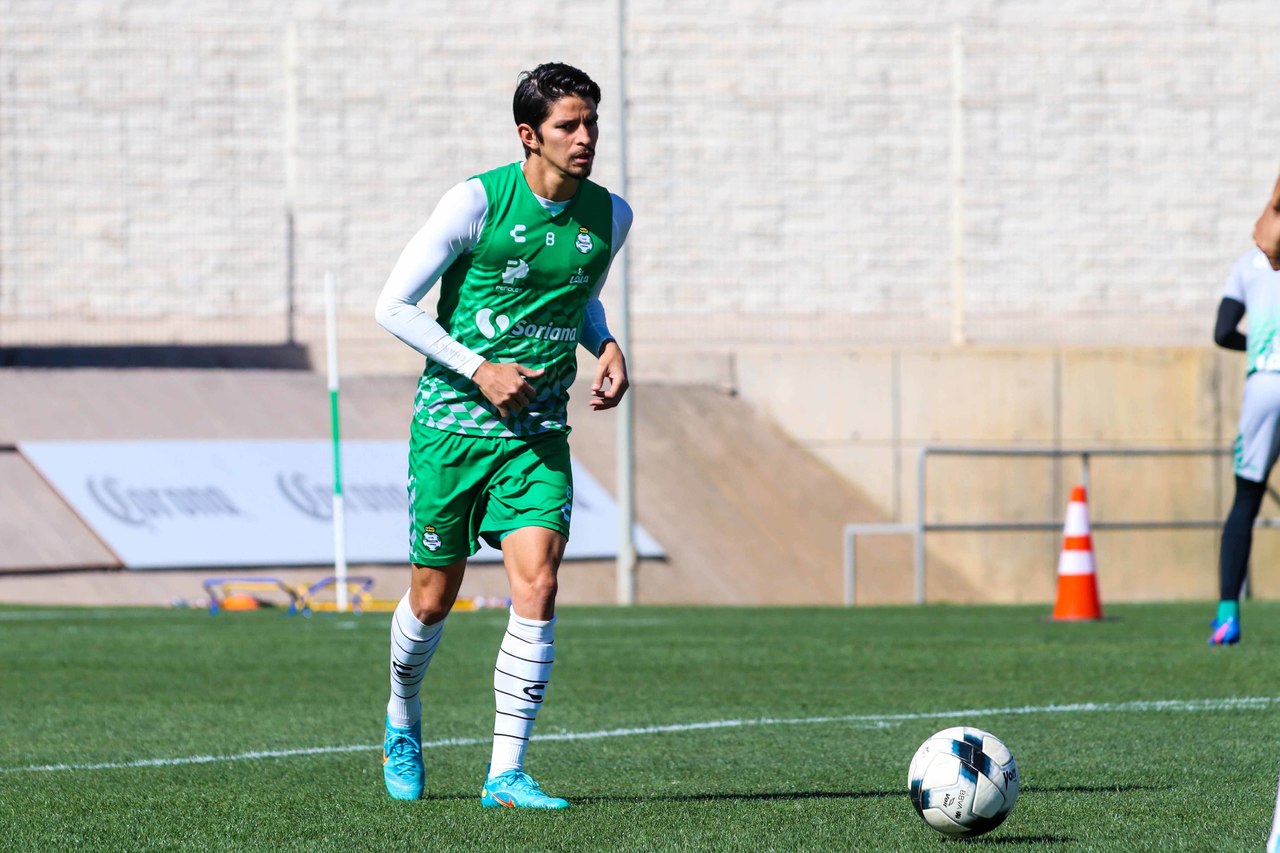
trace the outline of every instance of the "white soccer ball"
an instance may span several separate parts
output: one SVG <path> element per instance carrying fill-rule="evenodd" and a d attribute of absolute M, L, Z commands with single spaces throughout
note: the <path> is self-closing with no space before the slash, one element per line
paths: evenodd
<path fill-rule="evenodd" d="M 1014 758 L 1004 743 L 990 733 L 971 727 L 951 727 L 938 732 L 926 740 L 915 753 L 909 766 L 908 779 L 910 798 L 917 812 L 928 825 L 947 835 L 976 836 L 996 828 L 1012 810 L 1019 794 L 1019 774 Z"/>

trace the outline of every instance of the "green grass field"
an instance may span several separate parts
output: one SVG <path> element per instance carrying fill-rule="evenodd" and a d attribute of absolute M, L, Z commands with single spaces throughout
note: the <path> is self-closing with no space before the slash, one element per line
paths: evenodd
<path fill-rule="evenodd" d="M 1244 609 L 1245 643 L 1232 649 L 1206 647 L 1210 604 L 1110 606 L 1101 624 L 1057 624 L 1044 620 L 1048 607 L 954 607 L 838 609 L 564 608 L 557 628 L 557 665 L 528 764 L 549 791 L 574 803 L 565 813 L 491 812 L 477 804 L 492 722 L 491 668 L 506 614 L 495 611 L 455 614 L 450 620 L 425 690 L 428 793 L 419 803 L 392 802 L 382 790 L 379 747 L 386 691 L 387 615 L 290 617 L 276 610 L 212 617 L 201 611 L 0 609 L 0 843 L 4 850 L 945 850 L 994 845 L 997 850 L 1261 850 L 1270 825 L 1280 757 L 1279 604 L 1250 602 Z M 992 834 L 970 841 L 948 840 L 920 822 L 906 797 L 906 767 L 918 743 L 940 728 L 960 723 L 992 730 L 1012 748 L 1022 773 L 1022 795 L 1010 818 Z"/>

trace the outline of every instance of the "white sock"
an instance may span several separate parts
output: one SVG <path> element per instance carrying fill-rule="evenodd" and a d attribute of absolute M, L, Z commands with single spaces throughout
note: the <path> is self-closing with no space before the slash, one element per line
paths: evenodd
<path fill-rule="evenodd" d="M 444 620 L 429 626 L 423 624 L 414 615 L 409 603 L 409 594 L 407 591 L 392 615 L 390 637 L 390 675 L 391 693 L 387 708 L 387 716 L 391 725 L 404 728 L 419 724 L 421 717 L 420 687 L 443 630 Z"/>
<path fill-rule="evenodd" d="M 494 736 L 489 773 L 491 777 L 512 769 L 523 770 L 524 756 L 538 711 L 543 701 L 554 657 L 553 641 L 555 617 L 548 621 L 531 620 L 518 616 L 512 608 L 495 666 L 494 685 L 496 708 Z"/>

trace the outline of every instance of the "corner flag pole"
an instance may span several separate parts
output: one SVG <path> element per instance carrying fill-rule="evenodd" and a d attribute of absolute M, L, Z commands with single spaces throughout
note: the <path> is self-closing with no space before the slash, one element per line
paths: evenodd
<path fill-rule="evenodd" d="M 336 288 L 333 273 L 327 272 L 325 276 L 325 310 L 329 398 L 330 404 L 333 460 L 333 486 L 332 509 L 335 562 L 335 582 L 336 608 L 338 612 L 347 612 L 347 565 L 345 543 L 345 517 L 342 481 L 339 406 L 339 391 L 336 322 Z"/>

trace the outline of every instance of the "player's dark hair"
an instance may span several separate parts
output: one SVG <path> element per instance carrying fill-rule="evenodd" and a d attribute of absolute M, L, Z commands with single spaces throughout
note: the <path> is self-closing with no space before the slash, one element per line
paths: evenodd
<path fill-rule="evenodd" d="M 513 100 L 513 113 L 516 124 L 528 124 L 541 141 L 540 128 L 556 102 L 565 97 L 575 95 L 599 105 L 601 98 L 601 89 L 584 71 L 563 63 L 543 63 L 528 71 L 520 72 Z M 531 152 L 525 147 L 526 157 Z"/>

